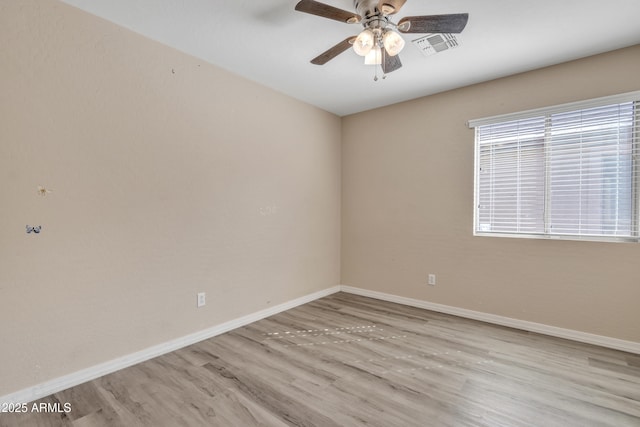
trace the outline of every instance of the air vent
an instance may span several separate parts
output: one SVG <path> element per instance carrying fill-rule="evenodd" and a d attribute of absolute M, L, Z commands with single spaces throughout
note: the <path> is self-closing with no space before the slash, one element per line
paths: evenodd
<path fill-rule="evenodd" d="M 430 56 L 447 50 L 453 49 L 461 45 L 462 40 L 459 34 L 450 34 L 428 34 L 411 42 L 426 56 Z"/>

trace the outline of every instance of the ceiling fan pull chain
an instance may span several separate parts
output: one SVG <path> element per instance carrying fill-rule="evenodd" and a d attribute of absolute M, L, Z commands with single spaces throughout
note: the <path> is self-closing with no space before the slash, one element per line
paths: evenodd
<path fill-rule="evenodd" d="M 379 79 L 377 73 L 378 67 L 375 67 L 374 76 L 374 81 L 378 81 Z M 383 79 L 384 81 L 387 77 L 386 72 L 385 74 L 383 69 L 382 81 Z"/>

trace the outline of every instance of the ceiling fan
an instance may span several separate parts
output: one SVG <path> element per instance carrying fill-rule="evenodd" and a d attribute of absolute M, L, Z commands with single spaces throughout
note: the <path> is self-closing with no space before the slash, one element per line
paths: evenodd
<path fill-rule="evenodd" d="M 314 0 L 302 0 L 295 6 L 295 10 L 350 24 L 362 24 L 364 30 L 357 35 L 347 38 L 311 60 L 312 64 L 323 65 L 348 49 L 352 47 L 357 54 L 365 57 L 365 64 L 380 65 L 385 75 L 402 67 L 398 54 L 406 44 L 400 33 L 461 33 L 468 22 L 468 13 L 437 15 L 415 16 L 404 17 L 396 25 L 389 16 L 396 14 L 406 2 L 406 0 L 354 0 L 356 13 L 337 8 Z"/>

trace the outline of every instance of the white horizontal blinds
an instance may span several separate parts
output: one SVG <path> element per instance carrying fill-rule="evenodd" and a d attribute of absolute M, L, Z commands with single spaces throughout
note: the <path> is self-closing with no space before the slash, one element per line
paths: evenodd
<path fill-rule="evenodd" d="M 529 117 L 520 114 L 507 116 L 511 120 L 499 121 L 495 117 L 476 125 L 476 198 L 475 233 L 492 233 L 567 236 L 625 239 L 638 237 L 638 181 L 639 101 L 596 105 L 591 101 L 583 108 L 536 111 Z"/>
<path fill-rule="evenodd" d="M 545 117 L 532 118 L 488 125 L 477 128 L 478 169 L 477 174 L 477 219 L 476 224 L 478 231 L 512 233 L 544 233 L 544 151 Z"/>
<path fill-rule="evenodd" d="M 632 237 L 634 229 L 633 210 L 634 190 L 633 144 L 634 130 L 634 103 L 624 103 L 555 114 L 548 116 L 549 138 L 548 148 L 549 188 L 549 233 L 585 236 L 613 236 Z"/>

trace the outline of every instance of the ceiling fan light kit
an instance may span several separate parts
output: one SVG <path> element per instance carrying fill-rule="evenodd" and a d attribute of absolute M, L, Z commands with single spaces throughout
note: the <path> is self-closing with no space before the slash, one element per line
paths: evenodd
<path fill-rule="evenodd" d="M 377 45 L 376 44 L 365 57 L 364 61 L 365 65 L 381 65 L 382 63 L 382 49 Z"/>
<path fill-rule="evenodd" d="M 388 55 L 393 56 L 397 55 L 403 48 L 405 44 L 404 39 L 395 31 L 388 29 L 381 30 L 380 28 L 374 28 L 373 30 L 366 28 L 357 36 L 353 46 L 354 51 L 361 56 L 367 57 L 371 51 L 383 47 Z M 368 63 L 365 59 L 365 64 L 369 64 Z"/>
<path fill-rule="evenodd" d="M 396 32 L 391 30 L 387 30 L 384 34 L 382 38 L 383 44 L 386 51 L 389 55 L 394 56 L 400 53 L 405 46 L 405 42 L 403 37 Z"/>
<path fill-rule="evenodd" d="M 407 0 L 354 0 L 354 6 L 357 14 L 312 0 L 302 0 L 296 5 L 295 10 L 350 24 L 361 23 L 364 28 L 357 36 L 346 39 L 311 60 L 313 64 L 322 65 L 352 47 L 356 54 L 364 57 L 366 65 L 381 65 L 384 75 L 396 70 L 402 66 L 398 55 L 405 46 L 405 40 L 399 33 L 461 33 L 468 22 L 468 13 L 455 14 L 417 16 L 403 17 L 397 25 L 390 19 L 390 15 L 397 13 Z"/>
<path fill-rule="evenodd" d="M 353 46 L 355 53 L 361 56 L 366 56 L 373 49 L 375 37 L 373 32 L 369 29 L 365 29 L 357 36 Z"/>

